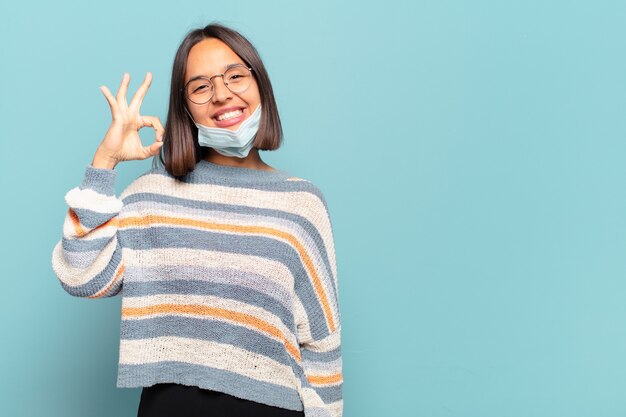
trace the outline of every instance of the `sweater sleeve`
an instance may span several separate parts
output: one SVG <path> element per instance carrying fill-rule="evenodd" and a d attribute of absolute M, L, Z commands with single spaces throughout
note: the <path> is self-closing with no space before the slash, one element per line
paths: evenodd
<path fill-rule="evenodd" d="M 63 225 L 62 238 L 55 246 L 52 253 L 52 267 L 65 291 L 74 296 L 90 298 L 112 297 L 121 291 L 124 269 L 122 258 L 122 251 L 118 238 L 118 226 L 117 217 L 123 206 L 122 201 L 115 196 L 114 184 L 116 173 L 113 169 L 101 169 L 88 165 L 82 183 L 78 186 L 68 191 L 65 197 L 68 208 Z"/>
<path fill-rule="evenodd" d="M 310 217 L 312 226 L 307 234 L 309 243 L 303 243 L 307 249 L 305 255 L 301 255 L 306 276 L 296 281 L 296 294 L 300 302 L 300 312 L 297 316 L 296 325 L 303 370 L 305 374 L 302 383 L 303 403 L 306 415 L 330 417 L 341 417 L 343 413 L 341 330 L 335 255 L 331 222 L 324 197 L 317 189 L 320 204 L 309 205 L 313 208 Z"/>

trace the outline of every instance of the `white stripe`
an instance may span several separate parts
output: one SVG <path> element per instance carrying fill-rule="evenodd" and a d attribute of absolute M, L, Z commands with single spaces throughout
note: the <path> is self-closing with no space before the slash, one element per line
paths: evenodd
<path fill-rule="evenodd" d="M 342 358 L 341 357 L 329 362 L 321 362 L 311 361 L 303 359 L 302 362 L 303 366 L 307 371 L 307 373 L 318 375 L 334 375 L 342 371 Z M 334 385 L 332 384 L 324 384 L 327 385 Z"/>
<path fill-rule="evenodd" d="M 331 413 L 331 417 L 341 417 L 343 413 L 343 399 L 342 399 L 335 402 L 328 404 L 328 407 Z"/>
<path fill-rule="evenodd" d="M 123 202 L 115 197 L 102 194 L 90 189 L 80 189 L 79 187 L 75 187 L 67 192 L 65 196 L 65 200 L 68 206 L 77 209 L 86 209 L 100 213 L 117 213 L 123 208 Z"/>
<path fill-rule="evenodd" d="M 301 388 L 300 393 L 306 416 L 322 416 L 341 417 L 343 412 L 343 399 L 327 404 L 325 404 L 319 395 L 313 388 L 305 387 L 306 388 Z"/>
<path fill-rule="evenodd" d="M 290 271 L 283 263 L 260 257 L 242 254 L 195 249 L 187 248 L 157 248 L 153 249 L 141 250 L 124 249 L 125 266 L 130 267 L 165 267 L 169 265 L 184 266 L 216 267 L 227 268 L 239 271 L 257 274 L 266 277 L 282 287 L 291 295 L 294 290 L 294 278 Z"/>
<path fill-rule="evenodd" d="M 302 387 L 300 390 L 300 394 L 305 410 L 308 408 L 317 408 L 315 407 L 323 408 L 327 407 L 317 392 L 311 387 Z"/>
<path fill-rule="evenodd" d="M 234 372 L 255 379 L 294 389 L 298 382 L 291 368 L 263 355 L 231 345 L 208 341 L 169 336 L 134 340 L 120 339 L 120 364 L 137 365 L 167 361 L 177 361 Z"/>

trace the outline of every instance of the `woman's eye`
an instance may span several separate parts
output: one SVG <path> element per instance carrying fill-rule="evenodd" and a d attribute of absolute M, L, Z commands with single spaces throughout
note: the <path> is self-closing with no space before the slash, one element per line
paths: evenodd
<path fill-rule="evenodd" d="M 209 87 L 206 85 L 202 85 L 197 87 L 192 91 L 195 93 L 201 92 L 205 90 L 205 89 Z"/>
<path fill-rule="evenodd" d="M 231 81 L 241 81 L 245 78 L 247 78 L 246 74 L 236 73 L 235 74 L 231 74 L 228 76 L 228 80 Z"/>

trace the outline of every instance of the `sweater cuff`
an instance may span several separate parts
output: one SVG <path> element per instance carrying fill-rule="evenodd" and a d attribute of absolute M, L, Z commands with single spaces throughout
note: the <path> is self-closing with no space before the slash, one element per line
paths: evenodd
<path fill-rule="evenodd" d="M 114 169 L 96 168 L 91 165 L 87 165 L 82 183 L 79 187 L 81 189 L 90 189 L 107 196 L 115 196 L 115 187 L 114 185 L 116 176 L 116 172 Z"/>

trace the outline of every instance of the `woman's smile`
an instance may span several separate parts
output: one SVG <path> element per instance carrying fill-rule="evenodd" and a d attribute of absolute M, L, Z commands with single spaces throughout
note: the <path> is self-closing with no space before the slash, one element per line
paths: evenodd
<path fill-rule="evenodd" d="M 246 118 L 249 113 L 245 107 L 229 107 L 220 110 L 216 112 L 212 119 L 216 126 L 220 128 L 224 128 L 233 126 L 241 122 Z"/>

